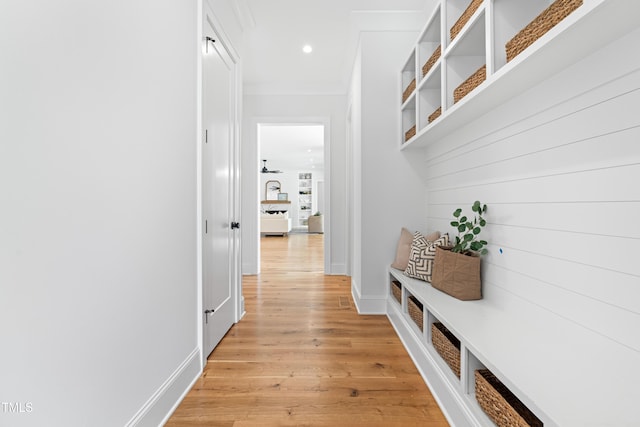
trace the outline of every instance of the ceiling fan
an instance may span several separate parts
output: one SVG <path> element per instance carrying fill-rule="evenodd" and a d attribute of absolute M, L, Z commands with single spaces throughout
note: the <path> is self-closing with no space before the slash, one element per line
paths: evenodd
<path fill-rule="evenodd" d="M 261 173 L 283 173 L 282 171 L 278 170 L 269 170 L 266 165 L 267 160 L 264 160 L 263 158 L 263 168 L 261 169 Z"/>

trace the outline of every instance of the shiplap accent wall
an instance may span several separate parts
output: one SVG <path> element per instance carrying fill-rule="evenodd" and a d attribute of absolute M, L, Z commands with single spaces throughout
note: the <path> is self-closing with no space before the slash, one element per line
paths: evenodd
<path fill-rule="evenodd" d="M 515 296 L 543 308 L 552 315 L 577 324 L 610 340 L 613 349 L 623 345 L 640 353 L 640 214 L 640 57 L 637 53 L 640 37 L 638 29 L 523 94 L 515 94 L 512 100 L 426 148 L 423 166 L 427 187 L 429 229 L 453 230 L 449 225 L 452 212 L 459 206 L 469 213 L 472 202 L 477 199 L 489 205 L 486 217 L 489 223 L 482 235 L 490 242 L 489 253 L 483 260 L 483 290 L 485 299 L 499 303 Z"/>

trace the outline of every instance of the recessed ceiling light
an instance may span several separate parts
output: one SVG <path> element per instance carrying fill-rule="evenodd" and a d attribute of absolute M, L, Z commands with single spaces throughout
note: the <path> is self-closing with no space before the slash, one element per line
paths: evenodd
<path fill-rule="evenodd" d="M 313 49 L 312 46 L 308 45 L 305 45 L 302 50 L 304 51 L 302 52 L 309 54 L 307 53 L 311 53 Z"/>

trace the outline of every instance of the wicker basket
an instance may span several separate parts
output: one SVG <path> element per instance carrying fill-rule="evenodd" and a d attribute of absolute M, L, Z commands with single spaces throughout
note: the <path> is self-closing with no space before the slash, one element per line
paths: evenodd
<path fill-rule="evenodd" d="M 469 20 L 480 6 L 484 0 L 472 0 L 466 9 L 461 15 L 454 25 L 450 28 L 450 37 L 452 41 L 460 32 L 464 27 Z"/>
<path fill-rule="evenodd" d="M 431 325 L 432 343 L 435 349 L 451 369 L 458 378 L 460 378 L 460 361 L 461 357 L 460 348 L 460 341 L 441 323 L 434 323 Z"/>
<path fill-rule="evenodd" d="M 442 112 L 442 108 L 440 107 L 438 107 L 432 114 L 428 116 L 428 122 L 430 123 L 436 119 L 440 116 Z"/>
<path fill-rule="evenodd" d="M 440 47 L 439 45 L 430 57 L 426 62 L 422 68 L 423 77 L 426 76 L 435 63 L 437 62 L 441 55 L 441 46 Z"/>
<path fill-rule="evenodd" d="M 402 102 L 402 103 L 406 102 L 406 101 L 416 88 L 416 79 L 413 79 L 403 93 Z"/>
<path fill-rule="evenodd" d="M 410 318 L 414 321 L 421 331 L 423 330 L 423 306 L 414 296 L 410 296 L 407 300 L 407 305 L 408 311 Z"/>
<path fill-rule="evenodd" d="M 479 85 L 486 80 L 486 65 L 484 65 L 475 72 L 468 78 L 457 87 L 454 91 L 454 103 L 456 103 L 460 100 Z"/>
<path fill-rule="evenodd" d="M 405 141 L 408 141 L 416 135 L 416 126 L 414 125 L 413 127 L 408 130 L 405 134 Z"/>
<path fill-rule="evenodd" d="M 543 423 L 503 384 L 487 369 L 484 369 L 475 371 L 475 389 L 476 399 L 484 411 L 494 422 L 499 427 L 525 427 L 529 426 L 542 427 Z"/>
<path fill-rule="evenodd" d="M 583 4 L 583 0 L 556 0 L 517 34 L 505 45 L 507 61 L 508 62 L 514 58 L 574 11 Z"/>
<path fill-rule="evenodd" d="M 397 302 L 401 304 L 402 284 L 398 281 L 395 280 L 391 282 L 391 292 Z"/>

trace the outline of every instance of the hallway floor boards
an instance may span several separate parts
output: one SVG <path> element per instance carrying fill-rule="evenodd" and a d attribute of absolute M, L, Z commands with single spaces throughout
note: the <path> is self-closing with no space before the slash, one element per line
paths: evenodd
<path fill-rule="evenodd" d="M 233 427 L 252 426 L 448 426 L 447 422 L 386 317 L 358 315 L 351 297 L 349 276 L 323 276 L 323 235 L 292 234 L 287 237 L 268 237 L 262 239 L 262 273 L 258 276 L 245 276 L 243 280 L 246 314 L 238 324 L 234 325 L 209 358 L 203 374 L 167 423 L 171 427 L 200 425 Z"/>

